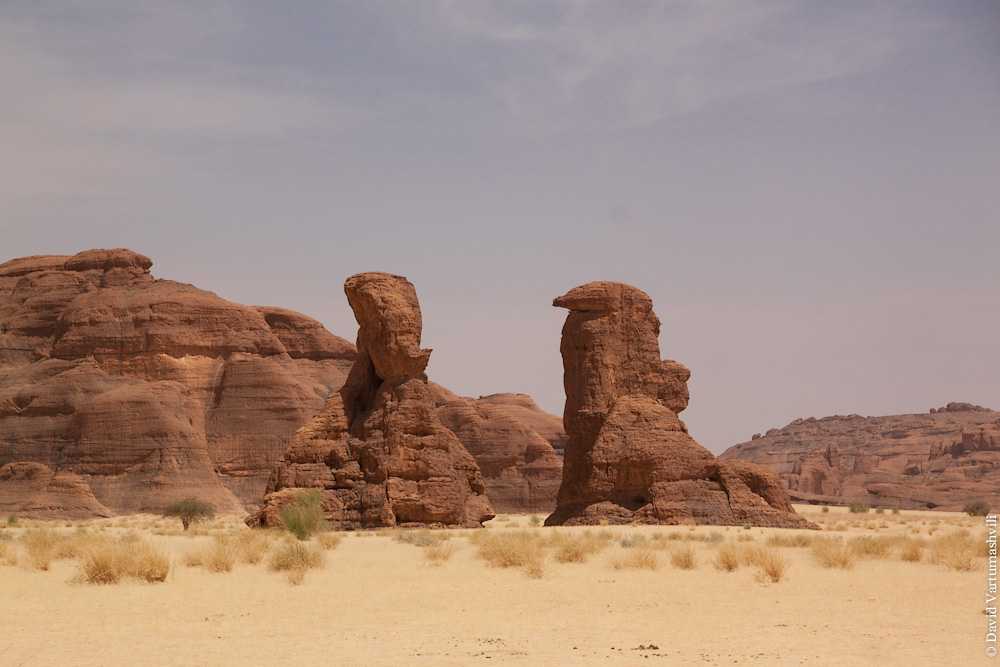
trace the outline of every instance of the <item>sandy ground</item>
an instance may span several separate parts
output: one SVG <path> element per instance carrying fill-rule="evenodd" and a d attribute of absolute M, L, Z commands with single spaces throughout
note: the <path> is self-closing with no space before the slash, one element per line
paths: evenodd
<path fill-rule="evenodd" d="M 182 564 L 183 554 L 213 540 L 208 536 L 152 534 L 152 519 L 108 520 L 106 531 L 136 530 L 172 554 L 175 563 L 166 583 L 98 586 L 70 582 L 78 568 L 73 561 L 57 561 L 48 572 L 31 571 L 26 565 L 0 566 L 0 665 L 610 665 L 960 665 L 993 664 L 984 655 L 985 558 L 973 572 L 955 572 L 937 564 L 865 559 L 848 571 L 821 569 L 806 548 L 780 548 L 792 567 L 779 583 L 761 583 L 749 568 L 726 574 L 711 566 L 716 545 L 693 542 L 700 560 L 694 570 L 676 569 L 667 558 L 657 571 L 615 570 L 608 563 L 625 551 L 618 543 L 582 564 L 547 561 L 543 577 L 534 580 L 520 570 L 491 568 L 476 557 L 477 547 L 458 535 L 450 541 L 458 547 L 450 561 L 436 568 L 425 561 L 421 548 L 372 533 L 349 533 L 327 557 L 323 570 L 311 572 L 299 587 L 263 566 L 240 565 L 231 573 L 215 574 Z M 838 508 L 822 516 L 816 508 L 800 508 L 808 517 L 848 530 L 830 535 L 897 534 L 964 526 L 979 531 L 981 520 L 952 515 L 910 512 L 899 515 L 848 515 Z M 697 533 L 721 532 L 727 539 L 750 535 L 761 545 L 773 531 L 755 528 L 615 527 L 615 535 L 681 531 Z M 527 528 L 529 517 L 504 517 L 487 531 Z M 9 536 L 26 529 L 5 529 Z"/>

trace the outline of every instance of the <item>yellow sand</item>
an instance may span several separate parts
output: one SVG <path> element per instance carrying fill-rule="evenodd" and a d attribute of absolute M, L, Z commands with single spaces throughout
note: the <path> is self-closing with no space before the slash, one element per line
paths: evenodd
<path fill-rule="evenodd" d="M 625 551 L 617 543 L 583 564 L 556 563 L 550 553 L 541 579 L 528 578 L 523 571 L 491 568 L 476 557 L 476 547 L 458 532 L 455 555 L 439 568 L 426 563 L 421 548 L 395 541 L 387 534 L 348 533 L 320 571 L 311 571 L 299 587 L 262 565 L 240 565 L 229 574 L 215 574 L 182 565 L 181 556 L 212 539 L 207 535 L 156 535 L 171 523 L 141 516 L 93 523 L 111 534 L 134 530 L 173 555 L 175 565 L 166 583 L 99 586 L 69 583 L 77 570 L 74 561 L 57 561 L 47 573 L 0 564 L 0 665 L 638 665 L 991 665 L 984 655 L 985 559 L 980 559 L 974 572 L 957 572 L 927 562 L 905 563 L 898 560 L 862 560 L 850 571 L 822 569 L 804 548 L 779 549 L 792 565 L 781 583 L 762 584 L 746 566 L 733 573 L 720 572 L 710 564 L 717 545 L 693 542 L 699 561 L 689 572 L 670 566 L 669 551 L 661 552 L 659 570 L 614 570 L 608 563 Z M 938 513 L 850 515 L 836 508 L 827 515 L 808 507 L 799 510 L 829 527 L 841 523 L 846 532 L 823 532 L 828 535 L 940 534 L 961 525 L 979 533 L 981 520 Z M 774 531 L 753 528 L 613 527 L 616 536 L 677 531 L 693 534 L 720 532 L 728 541 L 750 534 L 759 545 Z M 529 527 L 528 517 L 503 517 L 486 530 L 528 529 L 546 534 L 555 529 Z M 237 522 L 227 518 L 201 533 L 223 531 Z M 27 527 L 22 525 L 0 531 L 15 537 Z"/>

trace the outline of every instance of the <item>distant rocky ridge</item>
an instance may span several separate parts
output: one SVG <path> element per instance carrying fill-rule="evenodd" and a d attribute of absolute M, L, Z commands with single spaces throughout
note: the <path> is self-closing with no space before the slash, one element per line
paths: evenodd
<path fill-rule="evenodd" d="M 334 335 L 313 318 L 282 308 L 242 306 L 187 284 L 153 278 L 150 259 L 129 249 L 89 250 L 73 256 L 29 256 L 0 264 L 0 514 L 46 517 L 84 517 L 159 510 L 177 498 L 194 495 L 211 502 L 222 511 L 254 510 L 261 502 L 271 472 L 297 430 L 321 410 L 330 395 L 341 388 L 356 358 L 355 345 Z M 503 511 L 546 511 L 553 507 L 561 462 L 538 441 L 557 448 L 565 441 L 560 418 L 541 411 L 526 394 L 499 394 L 471 400 L 432 384 L 433 400 L 443 422 L 454 420 L 460 438 L 485 471 L 487 493 Z"/>
<path fill-rule="evenodd" d="M 720 456 L 725 460 L 745 460 L 765 467 L 776 473 L 793 499 L 802 502 L 842 503 L 858 502 L 880 507 L 959 509 L 971 501 L 984 500 L 996 508 L 1000 507 L 1000 412 L 968 403 L 953 402 L 925 413 L 875 417 L 855 415 L 798 419 L 780 429 L 775 428 L 732 447 Z"/>

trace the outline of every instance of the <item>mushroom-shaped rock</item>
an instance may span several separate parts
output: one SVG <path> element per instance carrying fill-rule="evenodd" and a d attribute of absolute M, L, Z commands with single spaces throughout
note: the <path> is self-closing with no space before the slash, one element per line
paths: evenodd
<path fill-rule="evenodd" d="M 327 519 L 340 529 L 397 525 L 478 526 L 494 516 L 478 465 L 455 434 L 441 423 L 435 401 L 438 392 L 430 385 L 424 373 L 431 352 L 420 347 L 422 320 L 415 289 L 404 277 L 383 273 L 364 273 L 349 277 L 344 289 L 359 325 L 356 361 L 343 388 L 328 401 L 324 409 L 295 435 L 274 475 L 262 510 L 248 521 L 253 525 L 272 525 L 280 520 L 280 507 L 296 498 L 298 488 L 320 489 Z"/>
<path fill-rule="evenodd" d="M 608 523 L 695 523 L 728 525 L 747 524 L 788 527 L 813 527 L 809 522 L 794 513 L 783 488 L 772 474 L 750 465 L 721 463 L 687 433 L 686 425 L 677 417 L 688 405 L 688 369 L 680 363 L 660 358 L 659 342 L 660 324 L 647 293 L 623 283 L 593 282 L 575 288 L 554 300 L 553 305 L 570 310 L 563 328 L 561 345 L 566 396 L 564 424 L 568 436 L 562 479 L 555 512 L 547 518 L 546 525 Z"/>

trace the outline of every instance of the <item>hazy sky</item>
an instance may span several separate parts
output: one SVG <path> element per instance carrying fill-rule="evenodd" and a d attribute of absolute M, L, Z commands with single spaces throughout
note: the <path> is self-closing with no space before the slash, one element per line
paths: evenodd
<path fill-rule="evenodd" d="M 409 276 L 422 299 L 431 378 L 465 395 L 522 390 L 558 414 L 563 402 L 559 337 L 564 314 L 550 300 L 579 283 L 597 279 L 623 280 L 649 291 L 663 324 L 662 352 L 692 368 L 691 407 L 683 415 L 695 437 L 715 451 L 800 416 L 920 411 L 957 399 L 1000 407 L 1000 2 L 544 2 L 269 2 L 2 1 L 0 9 L 0 256 L 73 252 L 92 247 L 127 246 L 153 257 L 155 275 L 196 284 L 238 302 L 287 306 L 319 318 L 338 334 L 353 340 L 356 326 L 341 289 L 346 275 L 379 269 Z"/>

